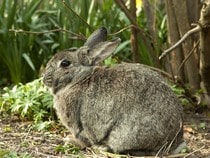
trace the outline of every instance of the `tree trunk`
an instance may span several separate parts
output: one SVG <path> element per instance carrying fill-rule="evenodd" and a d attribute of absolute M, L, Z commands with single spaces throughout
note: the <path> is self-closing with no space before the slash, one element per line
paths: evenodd
<path fill-rule="evenodd" d="M 133 62 L 138 63 L 136 62 L 140 62 L 140 53 L 138 51 L 138 30 L 134 27 L 132 27 L 131 30 L 131 38 L 130 36 L 131 44 L 131 48 L 133 55 Z M 134 18 L 136 23 L 137 23 L 136 18 L 136 1 L 134 0 L 130 0 L 130 12 L 133 18 L 133 20 Z"/>
<path fill-rule="evenodd" d="M 187 10 L 189 22 L 191 24 L 197 22 L 199 20 L 200 14 L 201 5 L 200 0 L 192 0 L 194 1 L 190 0 L 187 0 Z M 193 12 L 192 10 L 193 7 Z"/>
<path fill-rule="evenodd" d="M 199 21 L 202 27 L 202 30 L 200 34 L 200 47 L 201 51 L 200 58 L 200 71 L 204 87 L 208 96 L 208 97 L 210 101 L 210 0 L 205 0 L 203 6 L 201 10 L 201 14 L 200 21 Z"/>
<path fill-rule="evenodd" d="M 173 45 L 180 39 L 179 30 L 177 25 L 176 16 L 174 11 L 173 2 L 170 0 L 165 0 L 166 6 L 166 10 L 168 17 L 168 33 L 169 45 Z M 185 78 L 184 71 L 184 67 L 181 68 L 179 72 L 178 70 L 178 66 L 180 65 L 184 58 L 183 52 L 181 47 L 177 47 L 179 48 L 175 49 L 171 55 L 171 60 L 172 70 L 171 74 L 175 76 L 179 76 L 184 82 Z"/>
<path fill-rule="evenodd" d="M 178 26 L 181 37 L 189 30 L 191 29 L 190 25 L 189 20 L 187 9 L 187 1 L 185 0 L 173 0 L 177 21 Z M 187 76 L 192 89 L 193 90 L 195 91 L 200 89 L 200 81 L 199 70 L 198 61 L 196 61 L 195 54 L 192 54 L 185 64 L 186 66 L 186 76 Z M 186 58 L 192 49 L 193 48 L 193 44 L 192 37 L 190 37 L 184 42 L 182 46 L 185 58 Z"/>
<path fill-rule="evenodd" d="M 173 55 L 172 56 L 172 65 L 174 72 L 174 74 L 179 76 L 184 80 L 185 78 L 185 83 L 189 82 L 190 85 L 193 92 L 200 89 L 200 79 L 198 62 L 196 56 L 197 56 L 195 53 L 191 55 L 189 59 L 185 62 L 185 67 L 180 70 L 180 72 L 179 73 L 178 68 L 183 60 L 183 57 L 187 57 L 189 53 L 193 48 L 194 42 L 192 37 L 189 37 L 182 45 L 182 46 L 175 50 Z M 179 40 L 187 31 L 191 29 L 189 19 L 187 4 L 187 0 L 166 0 L 167 12 L 168 16 L 169 32 L 169 37 L 171 41 L 172 45 L 173 44 Z M 189 0 L 188 3 L 190 3 Z"/>
<path fill-rule="evenodd" d="M 147 21 L 147 24 L 149 32 L 153 41 L 152 41 L 154 45 L 154 49 L 150 49 L 149 52 L 151 58 L 153 62 L 154 66 L 160 68 L 161 66 L 160 61 L 158 59 L 158 53 L 160 50 L 159 51 L 158 40 L 158 32 L 156 24 L 156 8 L 159 3 L 161 3 L 160 1 L 156 0 L 142 0 L 144 10 Z M 148 48 L 149 50 L 149 47 Z"/>

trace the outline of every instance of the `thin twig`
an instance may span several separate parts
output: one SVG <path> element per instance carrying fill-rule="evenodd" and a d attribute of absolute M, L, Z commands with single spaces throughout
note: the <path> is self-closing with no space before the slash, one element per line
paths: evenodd
<path fill-rule="evenodd" d="M 133 25 L 138 26 L 137 22 L 136 21 L 131 14 L 131 13 L 126 6 L 122 0 L 115 0 L 115 2 L 121 9 L 125 14 Z"/>
<path fill-rule="evenodd" d="M 196 24 L 196 27 L 190 30 L 186 33 L 184 35 L 180 40 L 171 47 L 163 52 L 159 58 L 159 60 L 160 60 L 176 48 L 181 44 L 191 35 L 195 33 L 200 32 L 202 28 L 201 27 L 199 24 Z"/>
<path fill-rule="evenodd" d="M 10 32 L 19 33 L 34 34 L 38 34 L 36 35 L 43 34 L 54 32 L 64 32 L 74 35 L 76 37 L 78 38 L 76 39 L 86 40 L 86 37 L 84 35 L 78 34 L 75 33 L 65 29 L 59 28 L 51 30 L 50 30 L 38 32 L 39 31 L 28 31 L 20 29 L 16 30 L 12 29 L 9 29 Z"/>
<path fill-rule="evenodd" d="M 151 40 L 153 40 L 151 35 L 148 34 L 150 33 L 148 33 L 139 27 L 138 28 L 138 24 L 137 26 L 132 24 L 130 25 L 129 25 L 118 31 L 114 33 L 109 34 L 110 36 L 114 36 L 126 30 L 127 29 L 135 28 L 136 29 L 142 33 L 146 36 Z"/>
<path fill-rule="evenodd" d="M 56 156 L 49 154 L 43 153 L 39 151 L 34 151 L 34 153 L 38 156 L 43 156 L 47 158 L 61 158 L 61 156 Z M 71 154 L 71 156 L 72 156 L 72 155 Z"/>
<path fill-rule="evenodd" d="M 181 131 L 183 128 L 183 124 L 181 120 L 180 121 L 180 127 L 172 141 L 170 143 L 168 147 L 166 148 L 165 152 L 168 154 L 172 145 Z"/>
<path fill-rule="evenodd" d="M 57 32 L 61 31 L 68 32 L 69 34 L 69 31 L 59 28 L 57 29 L 49 30 L 40 32 L 36 31 L 28 31 L 20 29 L 16 30 L 12 29 L 9 29 L 10 32 L 20 33 L 35 34 L 45 34 L 46 33 Z M 71 33 L 73 32 L 70 32 L 70 34 Z"/>
<path fill-rule="evenodd" d="M 165 158 L 178 158 L 186 156 L 188 154 L 176 154 L 174 155 L 170 155 Z"/>
<path fill-rule="evenodd" d="M 114 36 L 121 33 L 122 32 L 133 27 L 134 27 L 134 25 L 131 25 L 127 26 L 120 30 L 114 33 L 109 34 L 110 36 Z"/>
<path fill-rule="evenodd" d="M 138 30 L 140 32 L 145 35 L 145 37 L 147 37 L 154 42 L 154 41 L 151 35 L 139 27 L 135 25 L 131 24 L 132 25 L 129 25 L 118 31 L 114 33 L 109 34 L 109 36 L 114 36 L 121 33 L 122 32 L 128 29 L 134 28 Z M 140 37 L 144 38 L 143 36 Z"/>
<path fill-rule="evenodd" d="M 169 78 L 167 79 L 172 79 L 174 82 L 173 77 L 173 76 L 165 71 L 158 68 L 153 67 L 148 65 L 144 65 L 144 66 L 149 68 L 159 73 L 165 77 Z"/>
<path fill-rule="evenodd" d="M 200 41 L 197 41 L 196 44 L 187 56 L 182 62 L 178 68 L 178 73 L 180 71 L 184 64 L 189 58 L 193 53 L 195 49 L 196 49 L 199 44 Z"/>
<path fill-rule="evenodd" d="M 66 0 L 61 0 L 65 7 L 68 9 L 76 16 L 84 23 L 88 26 L 91 31 L 93 31 L 93 27 L 87 23 L 85 19 L 80 16 L 64 1 Z"/>
<path fill-rule="evenodd" d="M 148 41 L 146 37 L 146 36 L 149 37 L 150 40 L 153 41 L 154 45 L 157 45 L 158 48 L 160 46 L 158 46 L 156 41 L 154 41 L 154 40 L 148 33 L 144 31 L 139 27 L 138 28 L 138 24 L 135 18 L 135 16 L 132 16 L 131 12 L 129 10 L 122 0 L 114 0 L 115 2 L 123 12 L 129 20 L 132 25 L 129 25 L 133 28 L 134 28 L 140 32 L 136 32 L 138 31 L 135 32 L 140 34 L 137 36 L 140 36 L 143 42 L 146 46 L 147 47 L 151 50 L 152 50 L 150 43 L 148 43 Z M 158 60 L 157 62 L 156 60 L 157 64 L 159 64 Z"/>
<path fill-rule="evenodd" d="M 33 127 L 31 126 L 28 130 L 28 131 L 24 138 L 23 142 L 27 142 L 28 140 L 27 139 Z"/>
<path fill-rule="evenodd" d="M 169 143 L 167 142 L 166 141 L 158 151 L 155 156 L 155 158 L 156 158 L 160 157 L 158 156 L 164 149 L 165 147 L 166 149 L 166 145 Z"/>
<path fill-rule="evenodd" d="M 202 146 L 202 147 L 188 154 L 183 157 L 184 158 L 188 158 L 186 157 L 190 156 L 195 153 L 202 150 L 205 146 Z"/>
<path fill-rule="evenodd" d="M 152 40 L 154 39 L 145 31 L 139 27 L 138 28 L 138 24 L 135 19 L 131 14 L 129 10 L 126 6 L 122 0 L 115 0 L 115 2 L 121 9 L 126 16 L 129 20 L 131 24 L 131 25 L 128 26 L 124 28 L 126 29 L 122 29 L 123 31 L 128 28 L 134 28 L 138 30 L 138 32 L 139 30 L 142 35 L 143 33 L 142 37 L 144 41 L 144 35 L 148 37 Z M 117 33 L 112 34 L 114 35 Z"/>

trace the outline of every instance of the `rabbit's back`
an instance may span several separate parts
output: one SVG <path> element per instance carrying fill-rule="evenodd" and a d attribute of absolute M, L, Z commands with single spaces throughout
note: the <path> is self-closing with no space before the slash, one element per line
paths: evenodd
<path fill-rule="evenodd" d="M 182 117 L 182 108 L 179 103 L 179 101 L 159 74 L 140 64 L 120 64 L 112 67 L 95 67 L 90 75 L 78 83 L 73 85 L 68 85 L 57 93 L 54 100 L 56 109 L 61 120 L 71 131 L 71 132 L 88 145 L 100 144 L 104 144 L 111 150 L 115 152 L 120 152 L 138 149 L 153 151 L 157 151 L 165 144 L 167 147 L 174 139 L 174 144 L 182 142 L 182 127 L 181 123 Z"/>

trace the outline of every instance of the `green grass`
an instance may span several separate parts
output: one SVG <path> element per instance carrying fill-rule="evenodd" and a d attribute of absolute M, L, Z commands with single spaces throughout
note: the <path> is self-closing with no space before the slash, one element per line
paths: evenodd
<path fill-rule="evenodd" d="M 32 158 L 32 155 L 27 152 L 23 153 L 21 153 L 21 154 L 14 151 L 10 151 L 5 149 L 0 149 L 0 158 Z"/>

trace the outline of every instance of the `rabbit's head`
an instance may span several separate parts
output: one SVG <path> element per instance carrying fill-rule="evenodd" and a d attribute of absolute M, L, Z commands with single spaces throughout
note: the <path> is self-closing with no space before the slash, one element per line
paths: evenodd
<path fill-rule="evenodd" d="M 94 67 L 95 66 L 111 55 L 119 44 L 121 39 L 117 38 L 109 41 L 103 41 L 106 39 L 107 35 L 105 28 L 100 28 L 91 35 L 83 46 L 77 49 L 75 48 L 71 48 L 58 53 L 54 56 L 51 59 L 47 64 L 47 65 L 43 74 L 43 80 L 45 84 L 46 85 L 51 88 L 52 88 L 54 94 L 59 90 L 67 85 L 72 84 L 74 84 L 84 79 L 89 75 L 91 74 Z"/>

